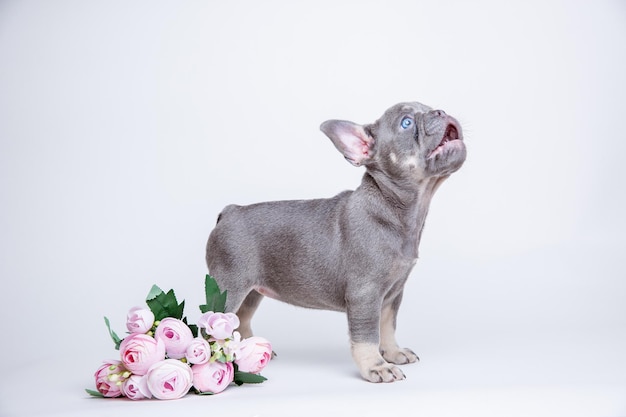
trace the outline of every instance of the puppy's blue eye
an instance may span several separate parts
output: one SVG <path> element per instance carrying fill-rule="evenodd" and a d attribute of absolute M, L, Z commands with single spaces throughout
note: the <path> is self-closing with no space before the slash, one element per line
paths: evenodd
<path fill-rule="evenodd" d="M 406 117 L 402 119 L 401 123 L 401 127 L 404 129 L 406 129 L 413 125 L 413 120 L 411 119 L 412 118 Z"/>

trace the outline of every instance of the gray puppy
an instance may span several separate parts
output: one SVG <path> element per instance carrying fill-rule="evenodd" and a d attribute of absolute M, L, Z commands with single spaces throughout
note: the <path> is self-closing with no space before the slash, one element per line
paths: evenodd
<path fill-rule="evenodd" d="M 321 129 L 350 163 L 366 168 L 361 184 L 356 190 L 343 192 L 330 199 L 268 202 L 244 206 L 229 205 L 222 211 L 208 240 L 206 258 L 210 273 L 228 293 L 226 310 L 236 312 L 241 320 L 240 331 L 244 338 L 252 335 L 250 321 L 264 295 L 298 306 L 347 312 L 352 354 L 363 378 L 372 382 L 391 382 L 406 377 L 396 365 L 416 362 L 419 357 L 410 349 L 398 347 L 395 337 L 396 319 L 406 281 L 418 257 L 418 246 L 432 196 L 444 180 L 461 167 L 467 155 L 459 123 L 444 112 L 415 102 L 397 104 L 389 109 L 374 124 L 360 125 L 348 121 L 330 120 L 323 123 Z"/>

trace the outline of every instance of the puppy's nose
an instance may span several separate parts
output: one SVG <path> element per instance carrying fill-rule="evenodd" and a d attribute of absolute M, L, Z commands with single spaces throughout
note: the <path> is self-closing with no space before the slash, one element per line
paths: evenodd
<path fill-rule="evenodd" d="M 438 132 L 442 127 L 445 122 L 445 119 L 449 116 L 442 110 L 432 110 L 424 115 L 424 127 L 426 134 L 430 135 Z"/>

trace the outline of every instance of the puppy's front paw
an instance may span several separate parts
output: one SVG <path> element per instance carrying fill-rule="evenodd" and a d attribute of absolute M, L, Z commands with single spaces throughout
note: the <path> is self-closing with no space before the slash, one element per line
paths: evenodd
<path fill-rule="evenodd" d="M 385 361 L 379 352 L 377 344 L 353 343 L 352 348 L 353 356 L 363 378 L 368 381 L 376 383 L 383 382 L 392 382 L 405 379 L 403 372 L 396 366 Z"/>
<path fill-rule="evenodd" d="M 383 350 L 381 353 L 384 359 L 388 362 L 395 364 L 403 364 L 414 363 L 419 361 L 419 357 L 410 349 L 406 348 L 400 348 L 396 349 Z"/>
<path fill-rule="evenodd" d="M 403 372 L 396 366 L 392 364 L 388 363 L 383 363 L 383 364 L 366 369 L 361 371 L 362 376 L 367 380 L 374 383 L 388 382 L 392 382 L 405 379 L 406 378 Z"/>

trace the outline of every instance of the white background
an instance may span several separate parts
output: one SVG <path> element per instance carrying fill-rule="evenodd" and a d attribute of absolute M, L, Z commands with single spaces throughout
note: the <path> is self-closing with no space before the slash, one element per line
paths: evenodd
<path fill-rule="evenodd" d="M 42 1 L 0 1 L 0 276 L 2 280 L 0 411 L 1 416 L 180 414 L 246 416 L 298 415 L 304 413 L 463 415 L 626 416 L 626 320 L 625 237 L 626 4 L 622 1 L 571 2 L 341 1 L 282 2 Z M 271 200 L 327 197 L 358 185 L 363 171 L 347 164 L 317 126 L 331 117 L 371 123 L 395 102 L 416 100 L 446 111 L 464 124 L 468 161 L 438 192 L 431 207 L 417 265 L 407 285 L 399 320 L 398 339 L 421 355 L 422 363 L 403 367 L 407 380 L 385 386 L 361 382 L 349 355 L 346 319 L 341 314 L 306 310 L 265 299 L 255 319 L 256 333 L 271 340 L 279 356 L 263 373 L 271 380 L 259 386 L 234 388 L 212 398 L 189 396 L 177 402 L 136 402 L 89 399 L 82 388 L 93 388 L 92 374 L 103 359 L 116 357 L 101 317 L 108 316 L 117 332 L 123 333 L 126 310 L 143 302 L 152 284 L 175 289 L 192 321 L 196 319 L 203 292 L 205 241 L 223 205 Z"/>

